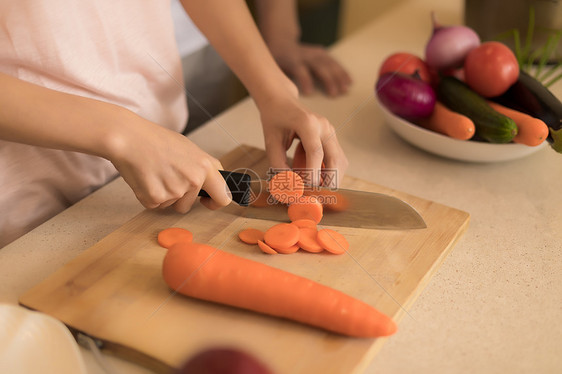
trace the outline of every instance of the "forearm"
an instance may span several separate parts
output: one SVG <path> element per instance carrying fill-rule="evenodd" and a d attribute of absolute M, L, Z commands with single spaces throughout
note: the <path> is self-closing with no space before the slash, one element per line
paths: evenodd
<path fill-rule="evenodd" d="M 178 211 L 186 213 L 195 201 L 199 190 L 204 187 L 213 200 L 205 200 L 204 204 L 211 208 L 216 208 L 230 203 L 225 183 L 218 170 L 222 168 L 217 160 L 209 156 L 181 134 L 153 123 L 122 107 L 97 100 L 64 93 L 28 83 L 7 75 L 0 74 L 0 139 L 32 145 L 89 154 L 102 157 L 110 161 L 133 190 L 141 203 L 148 208 L 173 206 Z"/>
<path fill-rule="evenodd" d="M 254 0 L 257 18 L 257 22 L 262 35 L 267 44 L 282 42 L 286 40 L 293 42 L 298 42 L 300 38 L 300 27 L 298 21 L 298 14 L 297 5 L 295 0 Z"/>
<path fill-rule="evenodd" d="M 192 0 L 182 0 L 183 5 L 193 21 L 204 34 L 233 71 L 238 76 L 258 105 L 290 92 L 296 97 L 296 91 L 292 83 L 279 68 L 270 53 L 254 22 L 245 2 L 241 0 L 208 0 L 204 1 Z"/>
<path fill-rule="evenodd" d="M 181 0 L 184 7 L 191 18 L 246 87 L 256 103 L 260 113 L 264 136 L 266 150 L 271 168 L 289 168 L 286 152 L 295 137 L 300 138 L 307 155 L 307 167 L 319 171 L 324 159 L 326 167 L 340 170 L 342 177 L 348 163 L 335 135 L 335 130 L 328 120 L 309 111 L 298 101 L 298 89 L 283 72 L 274 59 L 258 30 L 244 0 L 208 0 L 204 1 L 192 0 Z M 318 183 L 320 173 L 314 173 L 312 184 Z"/>
<path fill-rule="evenodd" d="M 116 105 L 53 90 L 20 80 L 11 76 L 0 73 L 0 139 L 43 147 L 80 152 L 110 158 L 111 153 L 119 139 L 118 132 L 122 130 L 118 123 L 126 121 L 135 114 Z"/>

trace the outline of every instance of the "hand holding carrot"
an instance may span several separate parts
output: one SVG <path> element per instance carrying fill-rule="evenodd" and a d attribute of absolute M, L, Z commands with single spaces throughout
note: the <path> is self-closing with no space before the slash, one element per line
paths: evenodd
<path fill-rule="evenodd" d="M 309 111 L 300 104 L 296 98 L 286 97 L 277 102 L 263 104 L 260 108 L 261 118 L 263 127 L 267 154 L 272 168 L 289 169 L 286 153 L 295 137 L 300 138 L 306 153 L 306 168 L 311 170 L 311 184 L 320 185 L 320 171 L 324 162 L 325 168 L 336 170 L 336 178 L 329 179 L 330 187 L 337 187 L 341 181 L 348 166 L 348 161 L 338 141 L 335 128 L 325 117 Z"/>
<path fill-rule="evenodd" d="M 301 138 L 307 155 L 306 167 L 313 170 L 312 182 L 317 184 L 323 160 L 328 168 L 337 170 L 337 179 L 331 179 L 336 185 L 342 177 L 347 167 L 347 160 L 338 142 L 335 129 L 327 119 L 306 109 L 298 99 L 298 89 L 279 67 L 259 32 L 245 3 L 240 0 L 225 1 L 217 0 L 198 1 L 192 0 L 180 0 L 194 22 L 207 38 L 242 82 L 254 100 L 260 112 L 264 133 L 266 149 L 271 168 L 289 169 L 286 152 L 295 137 Z M 281 10 L 290 11 L 285 1 L 268 2 L 271 6 L 276 5 L 268 14 L 276 16 L 270 21 L 279 20 L 283 22 L 288 18 L 281 16 Z M 275 29 L 274 23 L 269 22 L 270 28 Z"/>

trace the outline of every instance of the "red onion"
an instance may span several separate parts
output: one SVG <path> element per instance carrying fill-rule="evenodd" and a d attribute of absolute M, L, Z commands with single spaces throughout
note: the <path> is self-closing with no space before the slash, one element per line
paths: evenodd
<path fill-rule="evenodd" d="M 272 374 L 272 371 L 254 356 L 248 353 L 238 349 L 226 347 L 207 348 L 197 353 L 181 366 L 174 374 Z"/>
<path fill-rule="evenodd" d="M 426 46 L 425 53 L 425 58 L 427 65 L 435 69 L 440 70 L 454 68 L 458 67 L 462 65 L 466 56 L 470 50 L 480 45 L 480 39 L 477 33 L 471 28 L 464 26 L 442 26 L 437 23 L 434 14 L 432 13 L 433 32 L 431 37 Z"/>
<path fill-rule="evenodd" d="M 376 84 L 376 95 L 380 102 L 391 112 L 405 119 L 417 119 L 427 117 L 432 113 L 435 105 L 436 95 L 430 84 L 414 77 L 405 74 L 393 72 L 388 72 L 380 76 Z"/>

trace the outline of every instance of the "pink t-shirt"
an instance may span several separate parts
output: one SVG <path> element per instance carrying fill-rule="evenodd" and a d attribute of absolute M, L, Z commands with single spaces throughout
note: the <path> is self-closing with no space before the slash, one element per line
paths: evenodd
<path fill-rule="evenodd" d="M 179 132 L 186 125 L 187 113 L 180 59 L 175 41 L 169 1 L 107 0 L 83 1 L 53 0 L 0 0 L 0 72 L 49 88 L 113 103 L 127 108 L 147 119 Z M 106 183 L 117 175 L 115 168 L 107 160 L 83 154 L 42 148 L 0 140 L 0 248 L 20 236 Z M 29 102 L 29 110 L 33 110 L 33 103 Z"/>

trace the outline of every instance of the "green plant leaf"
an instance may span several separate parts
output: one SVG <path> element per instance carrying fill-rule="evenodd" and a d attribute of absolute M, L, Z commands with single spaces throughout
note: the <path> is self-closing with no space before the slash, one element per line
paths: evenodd
<path fill-rule="evenodd" d="M 541 53 L 540 54 L 540 58 L 535 75 L 535 77 L 538 77 L 548 61 L 549 58 L 553 52 L 558 42 L 561 33 L 559 33 L 549 36 L 544 46 L 540 49 Z"/>
<path fill-rule="evenodd" d="M 524 59 L 523 53 L 521 49 L 520 40 L 520 35 L 518 30 L 517 29 L 513 29 L 514 41 L 514 48 L 516 57 L 520 68 L 522 68 Z"/>
<path fill-rule="evenodd" d="M 557 30 L 552 33 L 543 44 L 532 50 L 532 44 L 535 31 L 535 11 L 532 5 L 529 8 L 529 19 L 524 44 L 524 46 L 521 45 L 521 36 L 518 29 L 515 28 L 499 34 L 493 39 L 499 41 L 512 35 L 514 43 L 514 53 L 521 70 L 530 73 L 534 63 L 536 63 L 537 68 L 533 75 L 538 81 L 544 85 L 551 85 L 562 78 L 562 73 L 556 75 L 545 84 L 545 81 L 562 68 L 562 62 L 551 68 L 547 68 L 548 63 L 550 58 L 556 50 L 559 43 L 562 38 L 562 30 Z"/>

